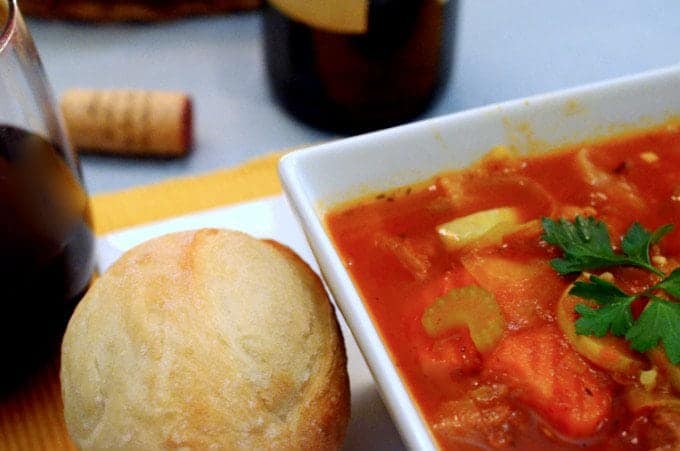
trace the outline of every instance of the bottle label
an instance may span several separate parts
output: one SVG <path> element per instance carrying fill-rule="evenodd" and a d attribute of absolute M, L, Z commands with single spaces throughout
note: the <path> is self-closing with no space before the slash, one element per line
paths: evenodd
<path fill-rule="evenodd" d="M 309 26 L 331 32 L 357 34 L 366 33 L 368 26 L 368 0 L 269 0 L 270 4 L 282 13 L 291 19 L 305 24 Z"/>

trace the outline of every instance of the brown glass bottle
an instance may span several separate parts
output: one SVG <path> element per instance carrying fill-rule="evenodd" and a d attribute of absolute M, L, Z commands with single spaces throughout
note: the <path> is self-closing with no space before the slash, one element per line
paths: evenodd
<path fill-rule="evenodd" d="M 328 29 L 313 25 L 302 16 L 291 17 L 277 5 L 278 0 L 264 10 L 264 50 L 270 88 L 276 99 L 293 115 L 314 126 L 344 133 L 355 133 L 387 127 L 408 121 L 426 110 L 449 77 L 453 50 L 454 28 L 457 5 L 455 0 L 366 0 L 367 5 L 365 30 L 347 32 Z M 319 0 L 320 8 L 326 3 L 333 0 Z"/>

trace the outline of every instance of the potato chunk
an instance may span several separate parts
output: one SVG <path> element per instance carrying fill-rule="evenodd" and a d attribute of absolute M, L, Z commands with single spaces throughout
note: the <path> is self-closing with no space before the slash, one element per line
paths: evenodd
<path fill-rule="evenodd" d="M 487 232 L 496 226 L 502 223 L 507 223 L 518 224 L 520 221 L 520 215 L 516 208 L 510 207 L 501 207 L 474 213 L 437 226 L 437 231 L 447 248 L 451 250 L 459 249 L 468 245 L 482 236 Z"/>

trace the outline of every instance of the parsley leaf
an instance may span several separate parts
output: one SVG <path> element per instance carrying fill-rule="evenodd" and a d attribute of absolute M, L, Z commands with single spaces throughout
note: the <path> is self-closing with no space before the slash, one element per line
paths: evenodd
<path fill-rule="evenodd" d="M 644 264 L 646 268 L 651 270 L 651 261 L 649 255 L 649 248 L 652 244 L 656 244 L 661 238 L 673 229 L 673 225 L 669 224 L 662 226 L 652 233 L 649 232 L 636 221 L 628 230 L 622 241 L 622 250 L 630 259 Z"/>
<path fill-rule="evenodd" d="M 596 276 L 590 276 L 590 282 L 576 281 L 569 293 L 582 298 L 595 300 L 600 306 L 597 310 L 583 304 L 579 304 L 574 308 L 581 316 L 575 323 L 577 333 L 583 335 L 594 335 L 601 337 L 610 331 L 615 335 L 623 337 L 633 324 L 633 318 L 630 305 L 638 296 L 625 294 L 615 285 Z"/>
<path fill-rule="evenodd" d="M 547 218 L 542 219 L 544 233 L 542 237 L 545 241 L 561 248 L 564 252 L 564 258 L 551 259 L 551 266 L 560 274 L 567 274 L 581 271 L 587 269 L 593 269 L 620 264 L 622 258 L 613 252 L 608 231 L 605 224 L 592 217 L 585 218 L 578 215 L 573 223 L 561 219 L 557 222 Z"/>
<path fill-rule="evenodd" d="M 680 364 L 680 303 L 667 301 L 657 297 L 652 297 L 649 303 L 626 334 L 626 339 L 631 343 L 631 347 L 640 352 L 644 352 L 658 345 L 660 340 L 662 342 L 669 360 L 675 365 Z"/>
<path fill-rule="evenodd" d="M 649 250 L 650 246 L 658 242 L 674 228 L 672 224 L 665 225 L 650 233 L 637 222 L 630 227 L 622 239 L 620 254 L 614 252 L 606 225 L 592 217 L 585 218 L 577 216 L 572 223 L 563 219 L 556 221 L 544 217 L 542 223 L 544 231 L 542 237 L 546 242 L 558 246 L 564 253 L 563 257 L 550 260 L 552 267 L 561 275 L 614 266 L 633 266 L 645 269 L 663 278 L 659 283 L 639 293 L 627 294 L 614 284 L 593 275 L 587 281 L 576 281 L 568 293 L 575 296 L 594 301 L 598 304 L 597 309 L 584 304 L 575 305 L 575 311 L 581 316 L 575 321 L 576 333 L 584 335 L 603 336 L 610 332 L 614 335 L 624 336 L 634 350 L 643 352 L 662 344 L 669 359 L 675 365 L 680 364 L 680 267 L 667 275 L 652 265 Z M 631 303 L 640 296 L 650 299 L 638 319 L 634 318 L 631 311 Z M 673 299 L 665 299 L 657 295 L 660 289 Z"/>
<path fill-rule="evenodd" d="M 664 290 L 671 295 L 676 298 L 680 298 L 680 268 L 676 268 L 674 271 L 654 287 L 652 288 L 659 288 Z M 677 325 L 680 327 L 680 324 Z"/>
<path fill-rule="evenodd" d="M 649 256 L 649 247 L 660 240 L 663 236 L 672 230 L 673 226 L 669 224 L 662 227 L 651 233 L 647 231 L 638 223 L 634 223 L 623 238 L 622 243 L 623 255 L 614 253 L 607 227 L 603 222 L 591 217 L 576 216 L 574 223 L 563 219 L 555 221 L 549 218 L 543 218 L 542 223 L 544 231 L 542 238 L 547 242 L 561 248 L 564 253 L 563 258 L 556 258 L 551 260 L 551 266 L 561 275 L 578 272 L 614 266 L 628 265 L 646 269 L 660 276 L 665 275 L 652 265 Z"/>

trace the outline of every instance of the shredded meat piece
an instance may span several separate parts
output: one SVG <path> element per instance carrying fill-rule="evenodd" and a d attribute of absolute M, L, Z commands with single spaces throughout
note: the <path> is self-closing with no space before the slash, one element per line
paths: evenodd
<path fill-rule="evenodd" d="M 680 411 L 669 408 L 656 408 L 647 417 L 647 424 L 642 428 L 641 435 L 641 440 L 645 449 L 672 450 L 676 450 L 680 449 Z"/>
<path fill-rule="evenodd" d="M 391 253 L 398 259 L 402 266 L 410 272 L 416 280 L 426 280 L 431 264 L 429 256 L 433 250 L 427 249 L 417 245 L 408 239 L 396 237 L 384 234 L 379 234 L 376 238 L 376 243 L 377 247 Z"/>
<path fill-rule="evenodd" d="M 507 387 L 501 384 L 490 384 L 481 386 L 471 391 L 465 398 L 448 402 L 442 406 L 439 416 L 439 420 L 435 422 L 433 428 L 438 435 L 445 437 L 457 437 L 470 442 L 480 444 L 494 448 L 502 448 L 513 447 L 515 443 L 514 434 L 522 434 L 523 425 L 527 423 L 525 414 L 512 407 L 507 400 L 508 391 Z"/>
<path fill-rule="evenodd" d="M 463 181 L 463 175 L 459 173 L 455 173 L 440 177 L 439 177 L 436 182 L 439 189 L 446 193 L 446 199 L 448 203 L 447 207 L 461 208 L 460 207 L 465 198 L 465 193 Z"/>
<path fill-rule="evenodd" d="M 598 207 L 607 208 L 612 198 L 620 199 L 623 204 L 628 208 L 636 210 L 644 209 L 645 205 L 640 195 L 635 187 L 626 181 L 624 177 L 616 173 L 612 174 L 605 171 L 597 167 L 590 159 L 587 148 L 582 148 L 576 154 L 576 162 L 586 183 L 595 189 L 591 196 L 591 200 L 594 207 Z"/>

